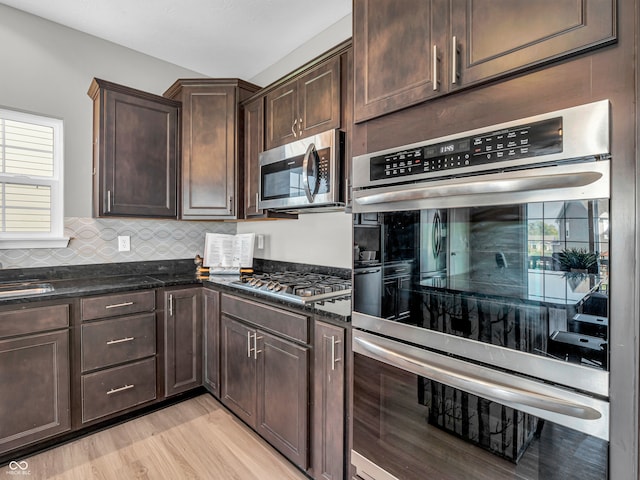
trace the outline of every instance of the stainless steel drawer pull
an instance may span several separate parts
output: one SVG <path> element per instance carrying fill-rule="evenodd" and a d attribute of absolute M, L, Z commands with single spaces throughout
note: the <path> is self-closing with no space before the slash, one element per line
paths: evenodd
<path fill-rule="evenodd" d="M 128 302 L 123 302 L 123 303 L 107 305 L 105 308 L 108 309 L 121 307 L 133 305 L 135 303 L 131 301 Z"/>
<path fill-rule="evenodd" d="M 110 340 L 105 343 L 108 345 L 110 345 L 122 343 L 132 341 L 136 338 L 134 337 L 126 337 L 120 339 Z"/>
<path fill-rule="evenodd" d="M 133 384 L 130 384 L 117 388 L 112 389 L 108 391 L 107 390 L 107 395 L 109 395 L 127 390 L 134 388 L 136 386 Z"/>

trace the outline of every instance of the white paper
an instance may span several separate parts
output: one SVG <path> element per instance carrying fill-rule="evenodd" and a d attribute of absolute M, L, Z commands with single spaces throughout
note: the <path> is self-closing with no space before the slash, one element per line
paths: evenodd
<path fill-rule="evenodd" d="M 233 235 L 229 234 L 210 233 L 206 233 L 205 240 L 203 267 L 210 267 L 210 273 L 238 273 L 241 267 L 251 268 L 253 264 L 253 254 L 255 238 L 255 233 L 237 234 Z"/>

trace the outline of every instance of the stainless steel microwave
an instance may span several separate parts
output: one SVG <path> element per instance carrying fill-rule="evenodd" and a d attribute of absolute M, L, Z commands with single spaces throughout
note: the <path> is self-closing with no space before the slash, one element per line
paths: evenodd
<path fill-rule="evenodd" d="M 259 156 L 259 197 L 258 208 L 263 209 L 299 212 L 303 209 L 322 211 L 344 208 L 344 204 L 340 180 L 342 173 L 344 134 L 338 130 L 330 130 L 322 133 L 262 152 Z"/>

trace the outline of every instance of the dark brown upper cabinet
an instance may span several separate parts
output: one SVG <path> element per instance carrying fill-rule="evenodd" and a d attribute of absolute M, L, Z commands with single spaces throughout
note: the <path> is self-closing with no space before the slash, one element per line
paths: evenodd
<path fill-rule="evenodd" d="M 245 163 L 244 167 L 245 193 L 245 216 L 249 218 L 263 215 L 263 211 L 258 208 L 259 192 L 259 154 L 264 150 L 264 97 L 261 96 L 245 104 L 244 109 L 244 146 Z"/>
<path fill-rule="evenodd" d="M 243 114 L 240 109 L 240 103 L 258 90 L 257 86 L 238 79 L 179 79 L 164 93 L 165 97 L 181 101 L 182 106 L 181 197 L 180 218 L 200 220 L 233 219 L 243 218 Z"/>
<path fill-rule="evenodd" d="M 129 217 L 177 218 L 177 178 L 179 151 L 179 131 L 180 103 L 172 100 L 99 79 L 93 79 L 88 94 L 94 101 L 93 152 L 93 210 L 95 218 L 112 216 Z"/>
<path fill-rule="evenodd" d="M 493 80 L 612 42 L 616 40 L 616 23 L 615 0 L 537 0 L 533 2 L 515 2 L 503 0 L 353 0 L 353 28 L 355 93 L 355 121 L 359 122 L 373 118 L 464 88 Z"/>
<path fill-rule="evenodd" d="M 266 120 L 266 150 L 270 149 L 290 142 L 328 130 L 340 127 L 341 120 L 340 69 L 340 58 L 336 56 L 319 63 L 309 70 L 304 71 L 267 93 L 265 110 Z"/>

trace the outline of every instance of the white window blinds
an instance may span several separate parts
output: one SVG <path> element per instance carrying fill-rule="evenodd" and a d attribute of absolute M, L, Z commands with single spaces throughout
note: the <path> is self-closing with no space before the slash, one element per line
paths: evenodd
<path fill-rule="evenodd" d="M 0 109 L 0 248 L 15 248 L 11 245 L 17 242 L 16 248 L 32 248 L 42 246 L 61 246 L 38 244 L 38 240 L 60 240 L 63 234 L 62 147 L 62 120 L 4 109 Z"/>

